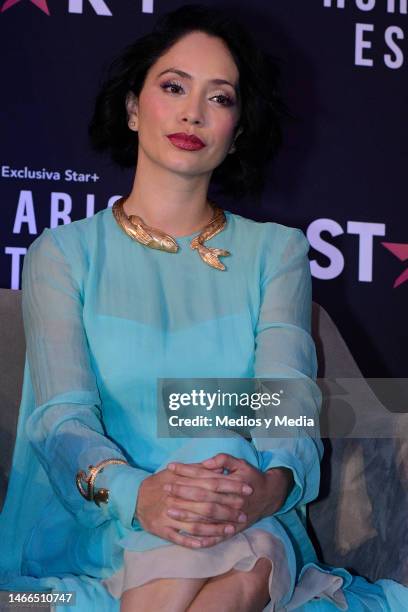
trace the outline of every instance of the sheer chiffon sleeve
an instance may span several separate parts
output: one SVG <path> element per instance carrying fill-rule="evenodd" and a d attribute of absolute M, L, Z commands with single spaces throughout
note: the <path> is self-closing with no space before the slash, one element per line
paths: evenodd
<path fill-rule="evenodd" d="M 76 487 L 75 476 L 79 470 L 88 471 L 88 466 L 108 458 L 127 459 L 120 448 L 106 435 L 101 414 L 101 404 L 94 374 L 91 368 L 88 345 L 82 319 L 83 296 L 72 272 L 69 260 L 52 230 L 46 229 L 29 247 L 24 262 L 22 277 L 22 304 L 29 370 L 35 396 L 35 408 L 26 425 L 26 432 L 32 446 L 48 476 L 53 489 L 63 505 L 84 526 L 95 526 L 115 518 L 128 528 L 135 527 L 134 515 L 139 485 L 150 473 L 131 465 L 117 464 L 107 466 L 96 478 L 95 487 L 107 487 L 110 491 L 109 502 L 100 506 L 83 498 Z"/>
<path fill-rule="evenodd" d="M 308 258 L 309 243 L 301 230 L 268 224 L 267 243 L 264 250 L 265 258 L 261 283 L 261 304 L 255 337 L 255 354 L 254 377 L 259 378 L 269 378 L 296 379 L 296 384 L 290 388 L 291 413 L 314 419 L 319 433 L 319 416 L 321 404 L 321 391 L 316 383 L 317 369 L 317 360 L 315 347 L 311 332 L 311 315 L 312 295 L 310 265 Z M 293 437 L 257 437 L 252 433 L 253 443 L 262 455 L 262 471 L 275 467 L 285 467 L 292 470 L 295 484 L 284 504 L 276 514 L 282 514 L 297 506 L 302 506 L 317 497 L 320 483 L 320 463 L 323 453 L 323 445 L 318 434 L 309 435 L 301 426 Z M 283 232 L 283 240 L 276 236 L 276 226 Z"/>

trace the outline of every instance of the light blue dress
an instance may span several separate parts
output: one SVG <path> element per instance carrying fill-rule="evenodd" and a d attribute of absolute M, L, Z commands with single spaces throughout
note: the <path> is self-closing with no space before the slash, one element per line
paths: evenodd
<path fill-rule="evenodd" d="M 139 484 L 173 458 L 195 462 L 235 447 L 236 439 L 206 439 L 189 445 L 185 438 L 158 438 L 156 431 L 156 378 L 246 378 L 257 377 L 304 378 L 309 391 L 300 398 L 303 414 L 318 417 L 321 398 L 316 382 L 317 364 L 315 348 L 311 334 L 311 281 L 307 241 L 302 231 L 272 222 L 260 223 L 226 211 L 227 227 L 208 242 L 208 246 L 226 249 L 232 254 L 222 259 L 228 269 L 223 272 L 206 265 L 189 245 L 195 234 L 176 239 L 181 249 L 175 254 L 150 249 L 130 239 L 117 224 L 109 207 L 92 217 L 44 231 L 28 249 L 23 268 L 23 309 L 27 346 L 23 389 L 15 450 L 6 501 L 0 519 L 0 590 L 75 591 L 78 598 L 72 612 L 118 612 L 120 604 L 101 583 L 123 566 L 124 547 L 140 551 L 169 543 L 144 531 L 133 517 Z M 295 484 L 283 507 L 273 516 L 258 522 L 285 544 L 292 585 L 278 608 L 303 611 L 348 609 L 354 612 L 408 611 L 408 589 L 390 580 L 379 580 L 375 584 L 319 562 L 304 526 L 306 504 L 318 496 L 322 442 L 311 437 L 287 438 L 255 438 L 241 450 L 261 471 L 281 465 L 293 470 Z M 289 603 L 309 567 L 316 568 L 323 577 L 340 576 L 347 608 L 325 598 L 303 602 L 298 588 L 296 609 Z M 74 480 L 77 471 L 111 456 L 126 459 L 130 465 L 111 465 L 98 475 L 96 486 L 108 486 L 111 500 L 99 507 L 81 497 Z"/>

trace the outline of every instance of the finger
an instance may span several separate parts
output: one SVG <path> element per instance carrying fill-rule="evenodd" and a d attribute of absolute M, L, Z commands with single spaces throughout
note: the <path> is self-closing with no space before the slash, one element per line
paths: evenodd
<path fill-rule="evenodd" d="M 232 524 L 225 524 L 202 522 L 193 522 L 171 519 L 170 525 L 176 529 L 180 530 L 194 536 L 221 536 L 225 537 L 234 535 L 237 527 Z"/>
<path fill-rule="evenodd" d="M 167 515 L 173 518 L 177 519 L 181 519 L 185 521 L 206 522 L 214 522 L 212 518 L 201 515 L 190 510 L 184 509 L 169 508 L 167 511 Z"/>
<path fill-rule="evenodd" d="M 244 498 L 236 494 L 230 493 L 219 493 L 200 487 L 188 485 L 184 485 L 172 483 L 173 484 L 168 483 L 164 486 L 164 490 L 173 496 L 192 501 L 202 501 L 213 502 L 227 505 L 236 508 L 241 508 L 245 502 Z"/>
<path fill-rule="evenodd" d="M 196 464 L 206 470 L 210 473 L 224 473 L 224 468 L 215 468 L 205 467 L 200 463 L 201 464 Z"/>
<path fill-rule="evenodd" d="M 186 464 L 178 462 L 172 462 L 167 466 L 174 474 L 186 477 L 195 478 L 218 478 L 219 474 L 223 472 L 223 468 L 222 467 L 211 470 L 204 467 L 200 464 Z M 242 478 L 240 476 L 231 474 L 232 475 L 226 475 L 232 480 L 242 481 Z"/>
<path fill-rule="evenodd" d="M 170 541 L 183 546 L 194 549 L 198 548 L 202 548 L 211 546 L 221 541 L 226 538 L 218 536 L 218 537 L 211 536 L 199 537 L 201 536 L 195 537 L 179 533 L 176 528 L 168 527 L 165 532 L 164 537 Z"/>
<path fill-rule="evenodd" d="M 249 495 L 253 493 L 253 489 L 251 486 L 239 479 L 231 478 L 227 475 L 222 477 L 218 475 L 210 478 L 201 478 L 198 483 L 196 479 L 185 477 L 166 484 L 170 484 L 170 488 L 168 487 L 164 490 L 171 492 L 171 487 L 174 485 L 195 486 L 219 493 L 233 493 L 237 495 Z"/>
<path fill-rule="evenodd" d="M 184 519 L 186 513 L 191 512 L 197 515 L 201 516 L 213 521 L 232 522 L 238 524 L 245 524 L 247 521 L 247 514 L 240 509 L 236 509 L 220 504 L 204 502 L 184 501 L 178 498 L 170 497 L 168 501 L 169 506 L 168 510 L 172 510 L 179 513 L 177 517 L 175 513 L 172 517 Z"/>
<path fill-rule="evenodd" d="M 183 463 L 181 464 L 183 465 L 195 465 L 200 467 L 213 473 L 224 473 L 224 468 L 221 467 L 219 468 L 216 467 L 212 468 L 208 466 L 204 467 L 201 461 L 196 463 L 187 464 Z M 172 462 L 172 463 L 168 465 L 174 465 L 174 463 L 181 463 L 179 462 Z"/>
<path fill-rule="evenodd" d="M 226 453 L 220 453 L 206 460 L 202 461 L 202 464 L 206 467 L 214 467 L 218 468 L 221 467 L 225 468 L 229 470 L 235 470 L 242 466 L 242 461 L 233 456 Z"/>

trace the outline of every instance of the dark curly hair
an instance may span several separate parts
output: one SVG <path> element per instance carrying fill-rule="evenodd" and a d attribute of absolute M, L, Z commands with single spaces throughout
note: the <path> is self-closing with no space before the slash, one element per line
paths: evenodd
<path fill-rule="evenodd" d="M 122 51 L 109 66 L 107 75 L 96 98 L 95 106 L 89 127 L 89 135 L 92 148 L 96 151 L 109 151 L 113 161 L 123 168 L 135 166 L 137 162 L 137 133 L 128 129 L 128 120 L 125 102 L 127 93 L 131 90 L 137 97 L 142 89 L 148 71 L 161 55 L 186 34 L 195 31 L 200 31 L 219 38 L 225 42 L 237 66 L 239 74 L 239 93 L 242 111 L 234 133 L 241 127 L 243 131 L 236 139 L 234 153 L 227 155 L 223 162 L 213 171 L 212 178 L 222 192 L 235 197 L 241 197 L 248 193 L 259 194 L 264 185 L 267 162 L 273 158 L 282 143 L 282 118 L 289 114 L 277 90 L 280 71 L 274 58 L 259 47 L 244 26 L 234 20 L 225 11 L 200 5 L 186 5 L 162 16 L 158 19 L 152 32 L 138 39 Z"/>

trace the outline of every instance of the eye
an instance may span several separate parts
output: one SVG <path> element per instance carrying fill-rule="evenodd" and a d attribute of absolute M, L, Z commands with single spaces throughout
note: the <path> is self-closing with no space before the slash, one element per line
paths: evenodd
<path fill-rule="evenodd" d="M 164 90 L 168 90 L 166 89 L 170 87 L 173 90 L 172 93 L 176 93 L 182 89 L 183 89 L 181 84 L 175 81 L 166 81 L 166 82 L 160 85 L 160 87 Z M 176 92 L 174 91 L 175 89 L 176 91 Z"/>
<path fill-rule="evenodd" d="M 219 103 L 223 106 L 231 106 L 234 104 L 234 100 L 229 96 L 222 94 L 218 95 L 213 97 L 216 98 L 221 99 L 221 103 Z"/>
<path fill-rule="evenodd" d="M 161 84 L 160 87 L 166 92 L 170 87 L 170 93 L 174 93 L 176 94 L 181 91 L 179 90 L 184 91 L 182 84 L 176 81 L 170 80 Z M 228 107 L 235 104 L 234 100 L 229 96 L 224 94 L 220 94 L 210 99 L 219 99 L 218 105 Z"/>

